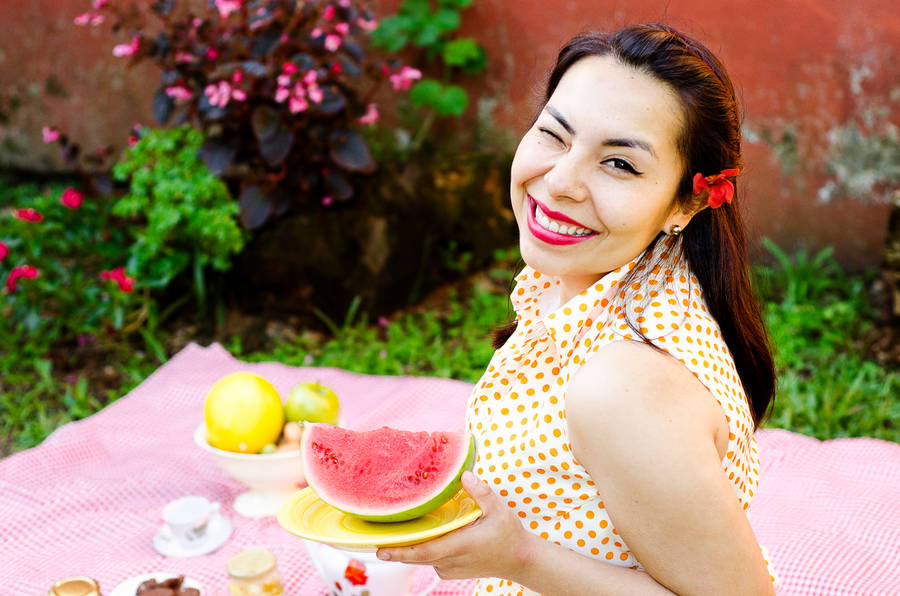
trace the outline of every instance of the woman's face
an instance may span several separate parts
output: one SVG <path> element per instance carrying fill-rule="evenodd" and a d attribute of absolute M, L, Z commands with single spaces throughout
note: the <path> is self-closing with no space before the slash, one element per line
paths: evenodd
<path fill-rule="evenodd" d="M 578 61 L 565 73 L 544 109 L 518 146 L 511 169 L 511 201 L 519 225 L 521 255 L 527 264 L 540 272 L 561 277 L 564 301 L 580 292 L 607 273 L 637 257 L 661 230 L 668 232 L 674 224 L 684 227 L 691 216 L 680 211 L 674 201 L 683 166 L 675 144 L 682 125 L 682 110 L 678 96 L 668 86 L 649 75 L 622 64 L 610 57 L 590 56 Z"/>

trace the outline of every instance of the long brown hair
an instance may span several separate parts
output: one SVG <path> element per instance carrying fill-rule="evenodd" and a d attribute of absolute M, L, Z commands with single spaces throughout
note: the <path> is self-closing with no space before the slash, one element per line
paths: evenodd
<path fill-rule="evenodd" d="M 741 166 L 741 122 L 733 86 L 722 63 L 705 45 L 665 25 L 630 25 L 612 33 L 592 33 L 578 36 L 563 47 L 548 80 L 543 103 L 549 100 L 565 72 L 582 57 L 611 55 L 624 64 L 652 75 L 678 92 L 683 107 L 684 123 L 677 145 L 684 167 L 676 198 L 679 206 L 689 212 L 692 205 L 692 177 L 697 171 L 709 175 Z M 755 425 L 764 419 L 773 400 L 775 387 L 774 365 L 762 316 L 751 287 L 744 225 L 739 209 L 740 201 L 735 190 L 734 202 L 715 209 L 705 209 L 696 214 L 682 234 L 682 251 L 705 294 L 710 313 L 717 322 L 731 353 L 748 399 Z M 494 332 L 494 348 L 502 346 L 517 327 L 514 322 Z M 659 235 L 644 254 L 648 256 L 663 234 Z M 649 344 L 647 338 L 632 324 L 638 335 Z"/>

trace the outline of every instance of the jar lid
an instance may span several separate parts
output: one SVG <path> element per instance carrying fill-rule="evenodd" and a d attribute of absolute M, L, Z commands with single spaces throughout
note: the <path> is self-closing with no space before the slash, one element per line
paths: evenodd
<path fill-rule="evenodd" d="M 273 552 L 266 549 L 248 549 L 239 553 L 230 559 L 227 564 L 227 570 L 230 576 L 237 579 L 247 579 L 259 576 L 273 570 L 276 566 L 276 558 Z"/>
<path fill-rule="evenodd" d="M 72 577 L 58 581 L 49 589 L 49 596 L 100 596 L 99 584 L 93 579 L 88 577 Z"/>

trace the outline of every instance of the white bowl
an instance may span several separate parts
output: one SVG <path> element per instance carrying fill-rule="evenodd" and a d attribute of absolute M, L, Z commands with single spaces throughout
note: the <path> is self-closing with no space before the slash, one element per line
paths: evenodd
<path fill-rule="evenodd" d="M 275 514 L 283 501 L 306 483 L 301 463 L 299 448 L 267 454 L 249 454 L 226 451 L 212 446 L 208 443 L 204 424 L 200 424 L 194 432 L 194 441 L 201 448 L 212 455 L 218 466 L 231 477 L 252 489 L 235 498 L 234 507 L 241 515 L 249 517 L 260 517 Z"/>

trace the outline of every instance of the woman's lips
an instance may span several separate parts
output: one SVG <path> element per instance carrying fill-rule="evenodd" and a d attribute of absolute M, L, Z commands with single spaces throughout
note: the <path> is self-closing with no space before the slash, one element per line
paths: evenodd
<path fill-rule="evenodd" d="M 592 232 L 578 236 L 551 231 L 536 221 L 536 209 L 539 204 L 531 195 L 527 195 L 528 212 L 527 213 L 527 221 L 529 230 L 534 237 L 546 243 L 553 245 L 569 245 L 576 244 L 596 236 L 596 232 Z M 569 223 L 573 226 L 586 229 L 586 227 L 566 216 L 546 209 L 542 204 L 539 208 L 549 217 L 555 220 Z"/>

